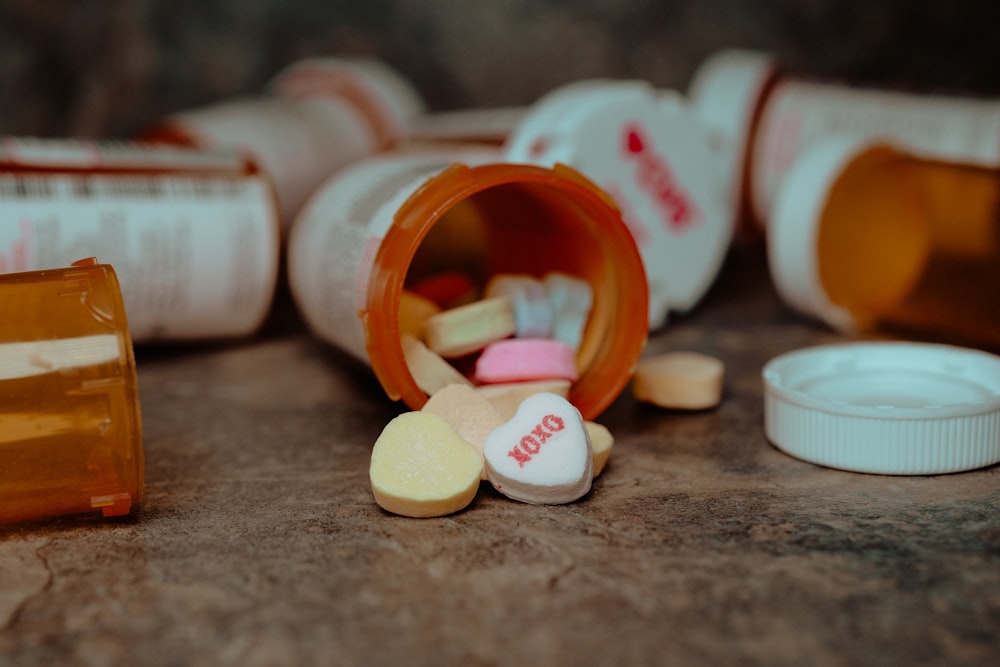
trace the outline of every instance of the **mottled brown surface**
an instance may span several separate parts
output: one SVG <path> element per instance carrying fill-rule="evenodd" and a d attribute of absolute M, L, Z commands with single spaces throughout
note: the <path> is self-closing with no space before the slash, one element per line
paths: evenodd
<path fill-rule="evenodd" d="M 769 445 L 762 434 L 761 365 L 779 352 L 837 338 L 791 315 L 773 296 L 759 253 L 740 250 L 729 261 L 720 282 L 695 314 L 677 320 L 651 338 L 649 352 L 689 348 L 722 357 L 729 369 L 724 403 L 716 410 L 692 414 L 661 411 L 623 396 L 600 418 L 619 438 L 609 465 L 585 500 L 565 506 L 539 507 L 509 501 L 484 486 L 471 508 L 447 518 L 418 520 L 390 516 L 374 505 L 367 482 L 368 453 L 383 424 L 400 409 L 385 398 L 367 370 L 306 335 L 285 304 L 260 340 L 231 346 L 140 351 L 139 366 L 147 464 L 147 494 L 140 510 L 124 520 L 64 519 L 0 529 L 0 665 L 111 665 L 671 664 L 782 665 L 996 665 L 1000 656 L 1000 468 L 936 477 L 884 477 L 827 470 L 792 459 Z"/>
<path fill-rule="evenodd" d="M 469 510 L 445 519 L 413 520 L 386 515 L 373 503 L 367 481 L 368 449 L 396 411 L 366 370 L 306 334 L 285 301 L 263 337 L 231 345 L 139 351 L 148 490 L 141 508 L 125 520 L 63 519 L 0 529 L 0 665 L 588 665 L 995 665 L 1000 663 L 1000 472 L 997 467 L 959 475 L 904 478 L 859 475 L 817 468 L 777 452 L 763 437 L 760 368 L 776 353 L 837 338 L 792 316 L 771 293 L 759 254 L 738 252 L 703 307 L 652 336 L 649 352 L 688 348 L 720 356 L 729 366 L 725 402 L 714 411 L 688 414 L 656 410 L 623 396 L 600 418 L 619 438 L 608 467 L 584 501 L 554 508 L 512 503 L 485 487 Z M 557 85 L 587 77 L 639 78 L 682 90 L 699 61 L 717 49 L 733 46 L 772 50 L 800 72 L 889 86 L 997 95 L 1000 5 L 994 1 L 701 0 L 694 2 L 519 0 L 6 0 L 0 3 L 0 134 L 128 136 L 171 112 L 260 91 L 275 71 L 299 58 L 315 55 L 370 55 L 384 60 L 410 79 L 433 108 L 527 104 Z"/>

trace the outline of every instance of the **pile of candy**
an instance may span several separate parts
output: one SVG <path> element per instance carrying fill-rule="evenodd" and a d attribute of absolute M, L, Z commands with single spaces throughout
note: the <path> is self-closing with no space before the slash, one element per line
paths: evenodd
<path fill-rule="evenodd" d="M 570 384 L 578 378 L 576 358 L 592 305 L 592 289 L 586 281 L 563 273 L 552 272 L 539 279 L 522 273 L 495 275 L 484 288 L 480 299 L 443 309 L 443 305 L 467 298 L 471 291 L 453 288 L 443 293 L 441 276 L 402 292 L 399 318 L 402 345 L 409 371 L 420 388 L 430 396 L 449 384 L 490 387 L 492 396 L 510 392 L 519 399 L 543 389 L 567 397 Z M 470 368 L 463 374 L 455 366 Z M 543 383 L 526 387 L 524 383 Z"/>
<path fill-rule="evenodd" d="M 609 458 L 614 439 L 606 427 L 585 420 L 567 398 L 571 382 L 577 379 L 576 357 L 594 298 L 588 282 L 562 273 L 549 273 L 543 277 L 503 274 L 492 277 L 480 295 L 466 278 L 438 275 L 403 292 L 399 317 L 402 345 L 410 372 L 419 386 L 431 396 L 421 410 L 401 414 L 387 425 L 373 447 L 369 475 L 376 502 L 387 511 L 410 517 L 444 516 L 467 507 L 476 495 L 481 481 L 488 480 L 501 495 L 534 505 L 571 503 L 587 494 Z M 642 360 L 636 369 L 632 392 L 638 399 L 666 407 L 697 410 L 717 404 L 722 390 L 722 364 L 717 359 L 693 353 L 670 353 Z"/>
<path fill-rule="evenodd" d="M 587 281 L 554 271 L 540 278 L 522 274 L 499 274 L 489 280 L 477 301 L 472 287 L 456 276 L 436 276 L 402 293 L 400 315 L 401 342 L 412 377 L 431 396 L 421 411 L 402 414 L 387 425 L 373 449 L 369 476 L 377 503 L 389 512 L 416 517 L 440 516 L 465 508 L 475 496 L 481 480 L 489 480 L 501 494 L 527 503 L 556 504 L 571 502 L 586 494 L 607 460 L 614 440 L 605 427 L 583 420 L 578 410 L 567 400 L 570 385 L 578 376 L 576 357 L 592 306 L 593 294 Z M 465 375 L 456 366 L 470 368 Z"/>
<path fill-rule="evenodd" d="M 434 517 L 453 513 L 469 505 L 477 493 L 481 480 L 488 480 L 498 492 L 510 498 L 532 504 L 560 504 L 575 501 L 589 492 L 592 479 L 602 472 L 614 442 L 609 430 L 595 423 L 584 421 L 577 409 L 562 396 L 546 392 L 534 394 L 522 401 L 513 416 L 506 420 L 496 406 L 469 385 L 452 384 L 435 393 L 420 411 L 406 412 L 389 422 L 376 442 L 372 452 L 369 476 L 376 502 L 387 511 L 410 517 Z"/>

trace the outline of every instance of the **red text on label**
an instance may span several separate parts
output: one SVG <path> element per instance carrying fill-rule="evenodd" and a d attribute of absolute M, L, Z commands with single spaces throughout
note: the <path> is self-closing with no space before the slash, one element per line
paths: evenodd
<path fill-rule="evenodd" d="M 630 123 L 623 126 L 624 156 L 636 160 L 637 168 L 636 180 L 639 186 L 648 193 L 662 214 L 666 227 L 674 233 L 681 233 L 699 221 L 701 214 L 689 195 L 676 180 L 666 160 L 649 145 L 638 123 Z"/>

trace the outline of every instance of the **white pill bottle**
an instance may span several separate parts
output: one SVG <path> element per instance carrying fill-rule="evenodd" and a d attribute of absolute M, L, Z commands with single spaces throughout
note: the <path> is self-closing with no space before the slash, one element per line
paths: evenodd
<path fill-rule="evenodd" d="M 779 187 L 799 156 L 818 140 L 833 135 L 885 138 L 917 157 L 984 166 L 1000 163 L 1000 100 L 966 98 L 888 91 L 806 80 L 787 74 L 776 60 L 762 53 L 729 49 L 711 56 L 694 74 L 688 93 L 703 123 L 713 134 L 713 143 L 727 165 L 728 198 L 741 235 L 758 236 L 768 224 Z"/>
<path fill-rule="evenodd" d="M 171 114 L 143 135 L 143 139 L 200 147 L 226 147 L 246 150 L 261 165 L 274 183 L 284 230 L 290 224 L 302 204 L 319 184 L 337 169 L 355 160 L 391 146 L 407 133 L 408 121 L 423 109 L 423 103 L 416 91 L 398 72 L 378 60 L 359 58 L 315 58 L 296 62 L 280 72 L 270 83 L 265 94 L 229 100 L 205 107 Z"/>
<path fill-rule="evenodd" d="M 495 150 L 462 155 L 408 154 L 374 156 L 339 171 L 310 199 L 293 225 L 289 239 L 288 266 L 291 291 L 308 325 L 318 336 L 370 365 L 389 397 L 418 410 L 428 398 L 409 372 L 400 341 L 399 313 L 401 292 L 408 284 L 442 272 L 460 271 L 482 286 L 495 273 L 524 273 L 539 276 L 557 270 L 587 280 L 593 291 L 593 305 L 577 358 L 580 376 L 570 389 L 569 398 L 585 418 L 593 418 L 607 407 L 625 387 L 646 343 L 648 292 L 641 256 L 619 210 L 605 192 L 572 168 L 500 163 Z"/>
<path fill-rule="evenodd" d="M 116 269 L 135 342 L 230 338 L 250 335 L 260 327 L 269 312 L 279 273 L 280 235 L 274 192 L 269 180 L 252 160 L 232 152 L 126 143 L 6 137 L 0 143 L 0 274 L 63 267 L 82 257 L 99 256 Z"/>

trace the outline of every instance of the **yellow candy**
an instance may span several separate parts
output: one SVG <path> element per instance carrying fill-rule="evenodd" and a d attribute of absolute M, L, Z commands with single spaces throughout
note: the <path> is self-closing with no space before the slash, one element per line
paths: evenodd
<path fill-rule="evenodd" d="M 593 475 L 595 478 L 601 473 L 609 458 L 614 441 L 613 436 L 607 428 L 594 422 L 586 421 L 584 425 L 591 443 L 593 459 Z"/>
<path fill-rule="evenodd" d="M 374 497 L 379 506 L 390 512 L 404 516 L 419 518 L 443 516 L 464 509 L 476 495 L 483 466 L 483 456 L 475 447 L 461 438 L 445 419 L 431 412 L 406 412 L 389 422 L 375 443 L 371 457 L 369 476 Z"/>
<path fill-rule="evenodd" d="M 464 384 L 472 386 L 471 382 L 441 357 L 429 349 L 420 341 L 410 335 L 403 335 L 400 340 L 408 370 L 419 388 L 430 395 L 451 384 Z"/>
<path fill-rule="evenodd" d="M 516 326 L 512 301 L 508 296 L 486 299 L 445 311 L 427 318 L 424 322 L 423 335 L 428 347 L 442 357 L 451 358 L 462 356 L 482 349 L 491 342 L 509 337 L 515 333 Z"/>

